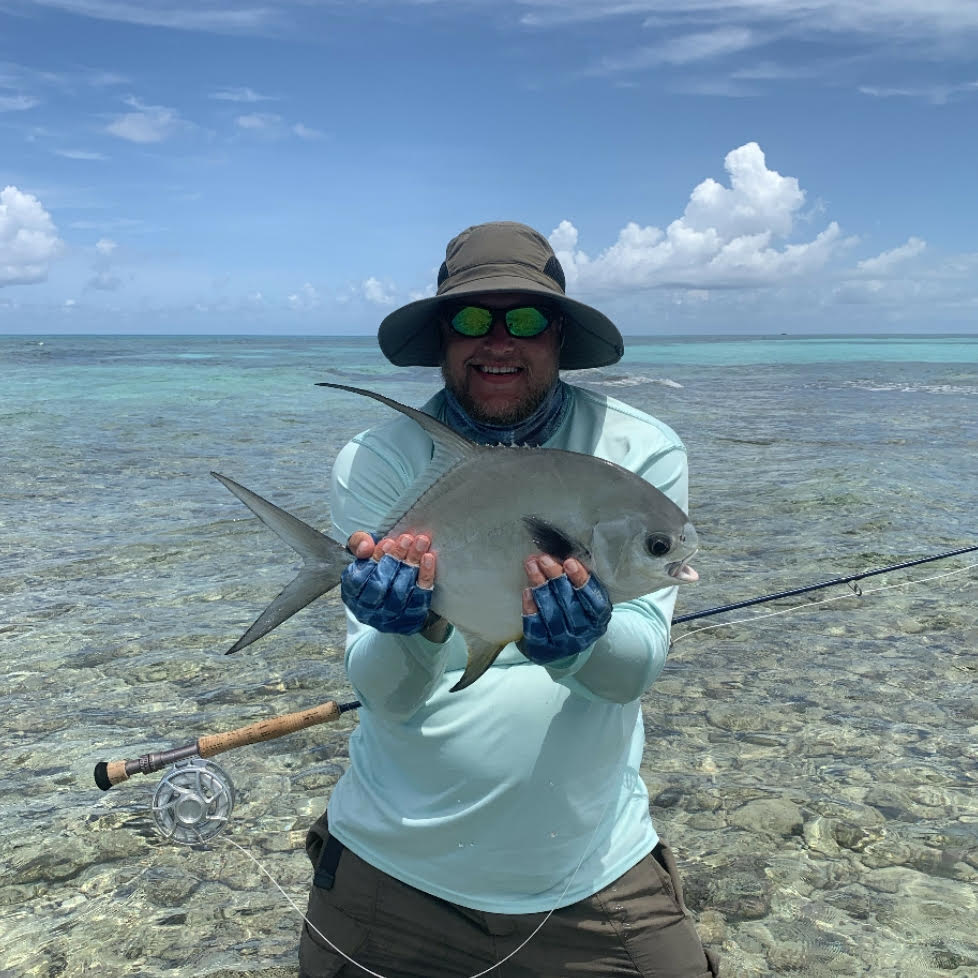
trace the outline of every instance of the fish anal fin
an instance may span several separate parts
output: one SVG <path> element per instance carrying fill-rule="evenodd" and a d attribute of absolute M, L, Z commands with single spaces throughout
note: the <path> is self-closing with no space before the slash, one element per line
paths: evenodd
<path fill-rule="evenodd" d="M 450 692 L 458 692 L 468 687 L 481 677 L 490 667 L 503 649 L 509 642 L 488 641 L 477 636 L 461 631 L 468 650 L 468 657 L 465 670 L 457 683 L 451 688 Z"/>
<path fill-rule="evenodd" d="M 523 522 L 536 546 L 543 552 L 562 562 L 570 557 L 578 557 L 590 562 L 591 554 L 587 547 L 579 540 L 575 540 L 554 524 L 549 521 L 537 516 L 530 515 L 522 517 Z"/>

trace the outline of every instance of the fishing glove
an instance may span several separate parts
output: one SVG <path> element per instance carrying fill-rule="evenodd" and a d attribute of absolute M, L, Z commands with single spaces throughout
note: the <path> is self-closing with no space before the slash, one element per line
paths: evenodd
<path fill-rule="evenodd" d="M 537 614 L 523 616 L 524 637 L 518 644 L 524 655 L 534 663 L 544 665 L 581 652 L 604 634 L 611 619 L 612 605 L 605 588 L 593 573 L 581 588 L 575 588 L 567 576 L 563 574 L 531 589 L 538 608 Z"/>
<path fill-rule="evenodd" d="M 345 605 L 359 621 L 384 633 L 411 634 L 419 632 L 423 627 L 429 611 L 433 590 L 421 588 L 417 584 L 419 569 L 389 555 L 384 555 L 379 562 L 372 559 L 356 559 L 346 567 L 341 578 L 341 596 Z"/>

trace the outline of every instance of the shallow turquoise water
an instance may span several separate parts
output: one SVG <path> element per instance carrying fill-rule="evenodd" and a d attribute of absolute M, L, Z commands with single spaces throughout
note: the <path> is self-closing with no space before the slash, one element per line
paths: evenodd
<path fill-rule="evenodd" d="M 200 853 L 166 844 L 152 830 L 148 809 L 156 779 L 138 778 L 103 795 L 91 783 L 94 762 L 159 749 L 351 693 L 341 672 L 342 622 L 336 598 L 325 599 L 235 658 L 221 654 L 292 575 L 293 557 L 207 473 L 220 470 L 323 529 L 330 524 L 325 492 L 331 459 L 349 436 L 385 415 L 377 404 L 313 386 L 321 379 L 366 386 L 417 405 L 438 387 L 437 370 L 392 368 L 368 340 L 309 337 L 0 337 L 0 649 L 6 667 L 0 705 L 0 975 L 84 975 L 96 964 L 106 975 L 293 973 L 298 919 L 247 857 L 224 842 Z M 650 742 L 644 770 L 658 827 L 682 856 L 693 902 L 733 974 L 978 975 L 974 920 L 978 914 L 978 629 L 975 570 L 908 588 L 869 591 L 966 567 L 959 559 L 868 583 L 865 595 L 696 633 L 679 627 L 667 671 L 645 699 Z M 632 339 L 621 364 L 567 378 L 622 398 L 672 424 L 688 444 L 702 583 L 682 593 L 678 613 L 978 542 L 978 337 Z M 309 870 L 296 846 L 344 765 L 352 717 L 220 759 L 240 790 L 230 836 L 260 858 L 295 899 L 304 902 Z M 799 831 L 772 835 L 758 801 L 800 812 Z"/>

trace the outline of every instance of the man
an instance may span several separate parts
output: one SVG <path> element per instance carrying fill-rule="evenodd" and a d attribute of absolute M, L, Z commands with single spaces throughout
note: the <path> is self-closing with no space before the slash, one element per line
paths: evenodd
<path fill-rule="evenodd" d="M 301 973 L 309 978 L 363 974 L 344 954 L 372 973 L 398 978 L 467 978 L 506 961 L 492 973 L 507 978 L 563 978 L 567 975 L 705 977 L 719 973 L 700 942 L 684 904 L 672 854 L 661 844 L 649 817 L 647 791 L 638 774 L 645 738 L 639 698 L 661 671 L 668 647 L 675 587 L 611 607 L 602 583 L 578 560 L 527 553 L 523 640 L 507 647 L 473 686 L 450 693 L 466 662 L 465 643 L 452 626 L 429 611 L 439 542 L 422 533 L 380 539 L 398 515 L 394 506 L 432 462 L 432 440 L 403 415 L 357 436 L 339 455 L 333 469 L 332 518 L 357 558 L 344 574 L 341 591 L 348 610 L 347 673 L 361 700 L 360 724 L 350 741 L 350 765 L 331 795 L 328 813 L 309 832 L 306 846 L 316 870 L 300 951 Z M 471 227 L 449 243 L 435 296 L 393 311 L 379 327 L 380 348 L 395 365 L 441 365 L 445 386 L 423 409 L 470 439 L 487 444 L 544 446 L 597 455 L 637 472 L 687 510 L 687 470 L 684 446 L 669 427 L 618 402 L 562 382 L 557 371 L 607 365 L 621 358 L 624 343 L 616 327 L 598 311 L 565 296 L 562 268 L 545 238 L 525 225 L 500 222 Z"/>

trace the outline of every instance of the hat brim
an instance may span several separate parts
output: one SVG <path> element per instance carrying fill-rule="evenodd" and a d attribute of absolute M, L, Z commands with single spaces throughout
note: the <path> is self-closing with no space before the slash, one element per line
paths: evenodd
<path fill-rule="evenodd" d="M 508 292 L 540 295 L 563 313 L 563 340 L 558 367 L 563 370 L 580 369 L 605 366 L 616 362 L 623 356 L 624 344 L 620 332 L 611 320 L 594 308 L 570 298 L 559 292 L 529 285 L 526 278 L 497 276 L 482 281 L 468 282 L 463 286 L 402 306 L 385 317 L 379 328 L 378 339 L 382 351 L 389 361 L 398 366 L 440 366 L 442 360 L 441 335 L 436 316 L 439 305 L 471 296 Z"/>

